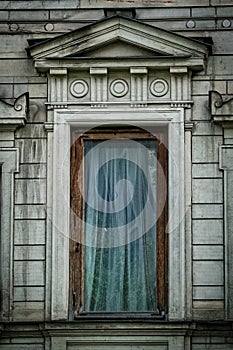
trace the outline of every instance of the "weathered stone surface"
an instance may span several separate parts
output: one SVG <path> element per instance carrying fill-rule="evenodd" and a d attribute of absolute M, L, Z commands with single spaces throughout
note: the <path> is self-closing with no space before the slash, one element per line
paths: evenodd
<path fill-rule="evenodd" d="M 10 60 L 6 59 L 2 59 L 1 61 L 0 68 L 0 75 L 12 77 L 25 75 L 26 76 L 31 76 L 35 74 L 32 60 L 26 59 Z M 23 93 L 27 91 L 28 90 L 20 92 Z"/>
<path fill-rule="evenodd" d="M 196 309 L 209 309 L 207 310 L 216 309 L 224 309 L 224 301 L 222 300 L 194 300 L 193 303 L 193 308 Z"/>
<path fill-rule="evenodd" d="M 223 244 L 224 239 L 223 226 L 223 221 L 218 219 L 212 219 L 214 220 L 209 219 L 207 220 L 195 219 L 197 220 L 193 220 L 193 244 L 202 244 L 206 245 L 219 244 Z M 211 215 L 211 213 L 209 214 L 204 212 L 204 208 L 202 212 L 201 211 L 201 207 L 198 212 L 197 208 L 193 213 L 197 216 L 201 216 L 201 213 L 205 214 L 209 216 Z M 216 211 L 213 210 L 215 214 L 217 212 L 217 208 Z M 212 206 L 211 204 L 210 209 Z"/>
<path fill-rule="evenodd" d="M 209 349 L 210 350 L 231 350 L 231 346 L 233 345 L 230 344 L 225 344 L 227 343 L 223 344 L 222 343 L 218 344 L 220 343 L 214 344 L 215 343 L 208 345 Z M 191 348 L 194 350 L 202 350 L 203 348 L 203 344 L 196 344 Z M 213 319 L 214 316 L 217 316 L 218 319 L 218 315 L 213 313 L 213 314 L 211 315 Z"/>
<path fill-rule="evenodd" d="M 202 219 L 200 218 L 207 219 L 216 219 L 220 218 L 220 220 L 223 216 L 223 206 L 220 204 L 193 204 L 192 209 L 193 207 L 193 218 L 196 219 Z"/>
<path fill-rule="evenodd" d="M 225 128 L 227 129 L 224 129 L 224 142 L 226 138 L 227 139 L 231 140 L 232 144 L 233 142 L 233 129 L 229 128 L 230 129 Z"/>
<path fill-rule="evenodd" d="M 43 246 L 26 246 L 28 247 L 20 246 L 15 246 L 14 249 L 14 259 L 17 260 L 44 260 L 45 258 L 45 247 Z"/>
<path fill-rule="evenodd" d="M 218 163 L 214 164 L 212 163 L 206 164 L 200 163 L 202 164 L 193 164 L 192 167 L 192 177 L 195 178 L 221 178 L 223 177 L 223 173 L 220 169 L 219 171 L 219 165 Z"/>
<path fill-rule="evenodd" d="M 209 163 L 218 162 L 219 158 L 219 147 L 222 143 L 222 137 L 220 136 L 196 136 L 192 138 L 192 141 L 193 162 L 198 163 Z"/>
<path fill-rule="evenodd" d="M 180 8 L 182 9 L 176 8 L 152 8 L 149 12 L 146 8 L 144 9 L 138 9 L 137 12 L 137 18 L 141 20 L 149 20 L 154 19 L 169 18 L 174 19 L 183 18 L 187 19 L 190 15 L 190 9 L 188 8 Z"/>
<path fill-rule="evenodd" d="M 30 99 L 35 98 L 47 98 L 47 84 L 37 84 L 33 83 L 35 84 L 15 84 L 14 88 L 15 88 L 14 92 L 17 97 L 19 95 L 21 91 L 28 91 L 29 93 Z"/>
<path fill-rule="evenodd" d="M 15 178 L 29 179 L 32 178 L 34 179 L 39 178 L 46 178 L 46 164 L 21 164 L 19 167 L 19 172 L 15 174 Z"/>
<path fill-rule="evenodd" d="M 13 84 L 0 84 L 0 98 L 13 98 Z"/>
<path fill-rule="evenodd" d="M 219 203 L 223 203 L 222 179 L 218 179 L 214 178 L 216 179 L 193 179 L 192 185 L 193 193 L 193 203 L 212 203 L 214 204 Z"/>
<path fill-rule="evenodd" d="M 233 74 L 233 67 L 232 62 L 233 56 L 231 55 L 222 55 L 220 60 L 219 57 L 220 56 L 210 56 L 208 60 L 209 62 L 207 68 L 207 74 L 211 75 L 215 75 L 216 72 L 220 72 L 222 76 L 228 76 Z"/>
<path fill-rule="evenodd" d="M 232 5 L 232 1 L 230 0 L 210 0 L 210 5 L 213 6 L 221 6 Z"/>
<path fill-rule="evenodd" d="M 221 127 L 220 126 L 215 124 L 212 122 L 206 122 L 202 121 L 204 122 L 196 122 L 192 133 L 193 136 L 199 136 L 203 135 L 208 136 L 213 135 L 223 135 L 223 131 Z"/>
<path fill-rule="evenodd" d="M 9 148 L 14 147 L 14 141 L 1 141 L 0 139 L 0 148 Z"/>
<path fill-rule="evenodd" d="M 222 55 L 227 54 L 233 54 L 233 40 L 232 31 L 225 31 L 221 30 L 214 32 L 211 33 L 211 34 L 214 44 L 212 48 L 213 50 L 213 54 L 218 54 Z M 220 19 L 217 23 L 218 27 L 222 29 L 222 19 L 220 22 Z M 228 77 L 224 77 L 224 79 L 228 79 Z"/>
<path fill-rule="evenodd" d="M 30 261 L 27 260 L 23 261 L 15 261 L 14 264 L 14 285 L 17 286 L 43 286 L 44 284 L 44 270 L 45 264 L 44 266 L 44 261 Z"/>
<path fill-rule="evenodd" d="M 14 243 L 20 245 L 30 245 L 45 244 L 45 221 L 43 220 L 27 220 L 23 219 L 25 220 L 15 220 L 15 226 L 14 233 L 15 231 L 14 239 Z M 18 212 L 18 215 L 20 215 L 20 212 Z M 39 213 L 36 215 L 39 216 Z"/>
<path fill-rule="evenodd" d="M 31 123 L 44 122 L 46 121 L 46 108 L 45 104 L 46 100 L 41 98 L 39 99 L 37 99 L 33 98 L 35 99 L 30 99 L 30 107 L 28 119 Z"/>
<path fill-rule="evenodd" d="M 42 321 L 44 318 L 44 302 L 14 302 L 13 313 L 13 320 L 16 321 Z M 44 349 L 44 345 L 42 344 L 37 344 L 33 346 L 33 344 L 30 344 L 30 349 L 41 350 L 39 349 Z M 18 343 L 16 350 L 21 349 Z M 24 344 L 24 348 L 23 346 L 22 349 L 27 349 Z"/>
<path fill-rule="evenodd" d="M 192 12 L 192 17 L 202 17 L 206 18 L 211 17 L 215 17 L 215 8 L 208 7 L 202 8 L 204 7 L 194 7 L 193 9 L 192 7 L 191 14 Z"/>
<path fill-rule="evenodd" d="M 20 163 L 45 163 L 46 161 L 46 140 L 44 139 L 18 139 L 15 141 L 16 147 L 19 147 L 20 151 Z"/>
<path fill-rule="evenodd" d="M 15 219 L 44 219 L 46 216 L 46 210 L 45 205 L 28 205 L 25 204 L 21 205 L 15 205 Z"/>
<path fill-rule="evenodd" d="M 21 9 L 21 11 L 9 11 L 9 16 L 8 20 L 13 21 L 28 21 L 30 18 L 30 22 L 31 21 L 37 20 L 35 21 L 48 20 L 49 18 L 49 11 L 42 11 L 37 9 L 36 11 L 24 10 Z"/>
<path fill-rule="evenodd" d="M 212 245 L 194 245 L 193 248 L 193 260 L 223 260 L 223 246 Z"/>
<path fill-rule="evenodd" d="M 27 123 L 25 126 L 16 131 L 15 137 L 18 138 L 33 138 L 31 139 L 38 138 L 46 138 L 47 136 L 44 126 L 44 124 L 31 124 Z"/>
<path fill-rule="evenodd" d="M 224 282 L 223 277 L 223 273 L 224 271 L 223 266 L 223 262 L 221 261 L 194 261 L 193 264 L 193 284 L 196 285 L 203 285 L 209 286 L 213 285 L 215 286 L 220 285 L 222 286 Z"/>
<path fill-rule="evenodd" d="M 163 0 L 110 0 L 112 1 L 104 0 L 89 0 L 88 2 L 85 0 L 80 0 L 80 4 L 79 7 L 82 8 L 92 8 L 113 7 L 151 7 L 149 6 L 158 7 L 165 7 L 167 6 L 167 2 Z M 206 0 L 195 0 L 197 1 L 191 0 L 173 0 L 169 1 L 169 6 L 173 7 L 196 6 L 208 6 L 210 1 Z"/>
<path fill-rule="evenodd" d="M 50 20 L 57 21 L 77 21 L 75 20 L 81 21 L 85 21 L 84 24 L 85 25 L 87 20 L 88 21 L 93 20 L 97 20 L 102 17 L 103 17 L 104 13 L 103 9 L 92 9 L 90 8 L 89 10 L 85 10 L 85 9 L 77 11 L 78 10 L 66 10 L 64 13 L 64 10 L 51 10 L 50 13 Z"/>
<path fill-rule="evenodd" d="M 214 81 L 216 80 L 208 81 L 199 81 L 195 80 L 194 82 L 193 80 L 193 85 L 192 94 L 195 95 L 208 95 L 208 91 L 211 90 L 216 90 L 224 94 L 226 93 L 226 81 Z"/>
<path fill-rule="evenodd" d="M 15 182 L 15 203 L 18 204 L 45 204 L 46 202 L 46 183 L 45 179 L 17 179 Z"/>
<path fill-rule="evenodd" d="M 203 286 L 199 286 L 197 287 L 193 287 L 193 299 L 200 300 L 206 299 L 208 300 L 215 299 L 213 300 L 219 299 L 223 299 L 224 297 L 224 287 L 222 286 Z"/>
<path fill-rule="evenodd" d="M 227 84 L 227 92 L 229 95 L 233 95 L 233 81 L 228 81 Z"/>
<path fill-rule="evenodd" d="M 40 287 L 36 286 L 38 287 L 14 287 L 14 301 L 44 301 L 45 298 L 44 287 Z"/>
<path fill-rule="evenodd" d="M 194 102 L 192 112 L 192 119 L 195 121 L 209 121 L 211 120 L 211 116 L 209 108 L 209 104 L 208 97 L 206 96 L 192 96 L 193 102 Z"/>
<path fill-rule="evenodd" d="M 28 1 L 22 0 L 17 0 L 9 1 L 3 0 L 2 2 L 1 0 L 0 8 L 9 10 L 16 9 L 20 10 L 27 9 L 36 9 L 64 8 L 64 4 L 63 1 L 59 0 L 45 0 L 47 1 L 39 0 Z M 72 8 L 76 9 L 78 4 L 76 0 L 66 0 L 66 8 Z"/>
<path fill-rule="evenodd" d="M 1 350 L 42 350 L 44 349 L 44 345 L 42 344 L 31 344 L 25 343 L 27 344 L 5 344 L 1 346 Z M 25 341 L 26 342 L 27 342 L 26 338 Z"/>

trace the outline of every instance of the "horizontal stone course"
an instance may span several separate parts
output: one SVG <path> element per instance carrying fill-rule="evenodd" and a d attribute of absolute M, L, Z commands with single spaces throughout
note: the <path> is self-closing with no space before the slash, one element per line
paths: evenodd
<path fill-rule="evenodd" d="M 44 269 L 45 265 L 44 261 L 30 261 L 27 260 L 23 261 L 15 261 L 14 264 L 14 286 L 43 286 L 44 284 Z"/>
<path fill-rule="evenodd" d="M 16 203 L 15 208 L 15 219 L 44 219 L 46 216 L 46 208 L 44 204 L 25 204 L 17 205 Z"/>
<path fill-rule="evenodd" d="M 223 261 L 194 261 L 193 264 L 193 285 L 208 286 L 215 285 L 213 286 L 222 285 L 224 284 L 223 275 L 224 270 L 223 267 Z"/>
<path fill-rule="evenodd" d="M 17 173 L 15 173 L 15 178 L 28 179 L 46 178 L 46 164 L 42 164 L 40 163 L 38 164 L 21 164 L 19 167 L 19 172 Z"/>
<path fill-rule="evenodd" d="M 44 287 L 40 287 L 36 286 L 38 287 L 15 287 L 14 290 L 14 301 L 29 301 L 27 302 L 36 301 L 42 301 L 46 298 L 45 297 Z"/>
<path fill-rule="evenodd" d="M 23 11 L 21 7 L 20 11 L 9 11 L 9 16 L 8 20 L 11 21 L 41 21 L 48 20 L 49 18 L 49 11 L 42 11 L 37 9 L 36 11 L 24 10 Z"/>
<path fill-rule="evenodd" d="M 45 244 L 45 221 L 43 220 L 35 220 L 26 219 L 22 220 L 15 220 L 14 226 L 15 230 L 14 239 L 14 243 L 18 245 L 32 245 Z M 23 207 L 22 210 L 22 214 L 18 208 L 18 216 L 22 215 L 26 211 L 25 209 L 23 213 Z M 39 216 L 39 213 L 36 215 Z"/>
<path fill-rule="evenodd" d="M 31 246 L 15 246 L 14 249 L 14 259 L 17 260 L 44 260 L 45 258 L 45 247 L 43 246 L 33 246 L 29 245 Z"/>
<path fill-rule="evenodd" d="M 193 216 L 198 216 L 199 213 L 199 219 L 197 219 L 193 220 L 193 244 L 200 245 L 202 244 L 207 245 L 212 245 L 216 244 L 220 245 L 223 244 L 224 239 L 223 226 L 223 221 L 219 219 L 209 219 L 203 220 L 202 216 L 200 214 L 202 213 L 208 215 L 208 211 L 205 211 L 206 207 L 199 206 L 199 208 L 194 207 Z M 218 209 L 212 207 L 212 205 L 210 205 L 210 211 L 212 209 L 214 213 L 216 213 Z"/>
<path fill-rule="evenodd" d="M 193 195 L 192 199 L 193 203 L 211 203 L 215 204 L 219 203 L 223 203 L 222 181 L 222 179 L 215 179 L 217 178 L 211 179 L 206 179 L 201 178 L 203 179 L 198 178 L 200 179 L 193 179 L 192 186 Z"/>
<path fill-rule="evenodd" d="M 26 10 L 27 9 L 34 9 L 36 10 L 41 9 L 60 8 L 64 9 L 64 1 L 58 0 L 44 0 L 46 1 L 40 0 L 34 0 L 30 1 L 24 0 L 16 0 L 10 1 L 2 0 L 0 4 L 0 9 L 12 10 L 13 9 L 22 10 L 22 9 Z M 77 1 L 75 0 L 66 0 L 66 8 L 77 8 Z"/>

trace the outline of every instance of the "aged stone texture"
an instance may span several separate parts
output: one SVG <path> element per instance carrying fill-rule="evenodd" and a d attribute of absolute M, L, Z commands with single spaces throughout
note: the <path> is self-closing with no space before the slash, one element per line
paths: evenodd
<path fill-rule="evenodd" d="M 231 0 L 60 0 L 4 1 L 0 2 L 0 122 L 1 218 L 0 222 L 1 258 L 1 294 L 3 302 L 1 306 L 0 347 L 4 350 L 64 350 L 113 348 L 118 349 L 215 350 L 232 350 L 233 290 L 232 194 L 233 190 L 232 152 L 233 138 L 233 64 L 233 5 Z M 169 124 L 176 114 L 175 128 L 170 130 L 170 158 L 177 161 L 169 163 L 169 206 L 173 208 L 180 223 L 172 215 L 169 222 L 169 269 L 172 273 L 168 282 L 170 308 L 164 320 L 153 323 L 137 322 L 90 322 L 75 321 L 69 309 L 68 234 L 64 236 L 60 231 L 69 229 L 69 209 L 64 212 L 61 208 L 69 208 L 69 161 L 60 162 L 60 155 L 69 155 L 69 128 L 80 123 L 112 122 L 121 124 L 123 119 L 139 124 L 156 122 Z M 109 27 L 108 17 L 116 15 L 133 19 L 130 26 L 125 18 Z M 202 43 L 213 40 L 212 50 Z M 177 184 L 179 180 L 183 183 L 185 192 Z M 179 188 L 182 193 L 174 193 L 174 188 Z M 59 322 L 50 322 L 56 316 Z M 62 131 L 58 136 L 58 125 Z M 48 40 L 38 45 L 40 40 Z"/>

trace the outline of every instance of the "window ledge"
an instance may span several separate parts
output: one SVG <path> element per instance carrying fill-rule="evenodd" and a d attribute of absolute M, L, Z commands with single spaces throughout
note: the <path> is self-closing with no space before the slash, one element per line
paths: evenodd
<path fill-rule="evenodd" d="M 123 321 L 126 322 L 152 322 L 156 321 L 167 320 L 167 319 L 166 315 L 162 314 L 154 313 L 83 313 L 79 315 L 74 317 L 74 320 L 84 322 L 82 321 L 86 321 L 113 322 Z"/>

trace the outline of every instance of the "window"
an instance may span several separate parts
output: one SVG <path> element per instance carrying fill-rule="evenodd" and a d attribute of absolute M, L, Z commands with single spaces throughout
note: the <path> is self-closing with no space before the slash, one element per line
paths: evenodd
<path fill-rule="evenodd" d="M 167 136 L 165 127 L 158 127 L 150 132 L 137 128 L 116 127 L 118 128 L 96 128 L 86 132 L 79 130 L 72 130 L 71 163 L 71 219 L 70 254 L 70 304 L 76 315 L 123 314 L 129 313 L 161 315 L 162 312 L 166 312 L 167 296 L 167 238 L 165 229 L 167 221 L 167 152 L 166 148 Z"/>

